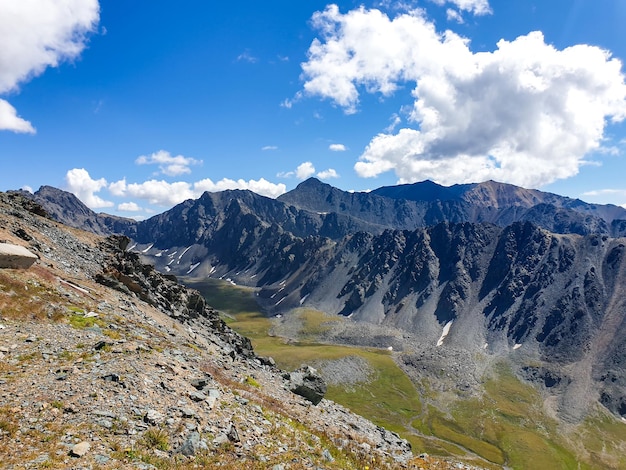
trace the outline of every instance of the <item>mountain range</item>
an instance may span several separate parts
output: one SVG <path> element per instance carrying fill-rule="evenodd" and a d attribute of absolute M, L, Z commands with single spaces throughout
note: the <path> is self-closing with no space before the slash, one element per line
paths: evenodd
<path fill-rule="evenodd" d="M 100 234 L 120 233 L 132 239 L 131 249 L 161 272 L 176 275 L 186 282 L 212 277 L 257 288 L 257 300 L 269 316 L 304 306 L 345 317 L 358 324 L 405 332 L 373 335 L 353 334 L 330 339 L 340 342 L 377 346 L 393 342 L 395 348 L 405 352 L 402 360 L 409 375 L 416 376 L 425 368 L 466 362 L 455 382 L 463 389 L 465 371 L 479 367 L 477 361 L 505 359 L 520 377 L 535 384 L 546 397 L 546 406 L 565 421 L 580 422 L 592 404 L 600 403 L 619 418 L 626 418 L 626 209 L 617 206 L 589 204 L 579 200 L 495 182 L 444 187 L 430 182 L 380 188 L 370 192 L 347 193 L 312 178 L 275 200 L 241 190 L 204 193 L 199 199 L 186 201 L 161 214 L 141 222 L 93 212 L 72 195 L 46 185 L 31 196 L 59 221 Z M 441 362 L 420 360 L 426 354 L 437 354 Z"/>

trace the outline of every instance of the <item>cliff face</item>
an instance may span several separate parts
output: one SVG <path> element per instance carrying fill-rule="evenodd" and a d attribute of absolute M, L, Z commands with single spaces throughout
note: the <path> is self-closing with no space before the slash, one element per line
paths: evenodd
<path fill-rule="evenodd" d="M 398 344 L 407 350 L 427 347 L 435 351 L 456 348 L 466 353 L 485 352 L 514 362 L 518 374 L 558 395 L 558 411 L 570 420 L 579 419 L 589 404 L 598 401 L 620 417 L 626 410 L 626 339 L 624 298 L 625 274 L 622 209 L 612 206 L 596 206 L 551 194 L 491 182 L 445 188 L 431 183 L 385 188 L 369 193 L 347 193 L 310 179 L 275 201 L 247 191 L 226 191 L 187 201 L 160 215 L 121 228 L 133 239 L 131 249 L 162 272 L 199 279 L 209 276 L 258 287 L 258 300 L 268 313 L 282 313 L 304 305 L 360 322 L 402 329 L 412 338 Z M 375 345 L 376 341 L 366 335 L 360 338 L 342 336 L 341 341 Z"/>

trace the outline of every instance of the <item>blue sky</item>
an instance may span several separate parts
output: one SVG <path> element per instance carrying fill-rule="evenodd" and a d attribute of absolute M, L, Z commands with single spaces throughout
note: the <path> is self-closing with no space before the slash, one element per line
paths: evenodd
<path fill-rule="evenodd" d="M 626 86 L 624 78 L 626 1 L 444 0 L 352 2 L 286 1 L 224 3 L 193 0 L 175 3 L 158 0 L 10 0 L 0 3 L 0 149 L 0 190 L 51 185 L 72 191 L 94 210 L 143 219 L 206 191 L 243 187 L 274 198 L 312 175 L 344 190 L 365 190 L 387 185 L 430 179 L 446 185 L 491 179 L 581 198 L 590 202 L 626 205 Z"/>

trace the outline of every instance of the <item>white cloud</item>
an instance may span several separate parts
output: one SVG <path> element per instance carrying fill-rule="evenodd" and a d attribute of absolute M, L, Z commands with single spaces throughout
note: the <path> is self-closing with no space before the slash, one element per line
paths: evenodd
<path fill-rule="evenodd" d="M 318 178 L 323 179 L 338 178 L 339 174 L 334 169 L 330 168 L 326 170 L 316 173 L 316 170 L 312 162 L 308 161 L 301 164 L 293 171 L 285 172 L 281 172 L 277 174 L 277 177 L 284 178 L 288 178 L 295 177 L 301 180 L 304 180 L 316 174 Z"/>
<path fill-rule="evenodd" d="M 118 211 L 127 212 L 138 212 L 142 211 L 142 209 L 139 205 L 134 202 L 128 202 L 124 203 L 120 203 L 117 207 Z"/>
<path fill-rule="evenodd" d="M 402 120 L 398 114 L 395 113 L 391 116 L 390 121 L 391 121 L 388 127 L 385 128 L 385 132 L 390 133 L 392 133 L 396 128 L 402 121 Z"/>
<path fill-rule="evenodd" d="M 126 180 L 125 178 L 123 179 L 109 184 L 108 189 L 109 191 L 112 195 L 120 197 L 125 195 L 126 189 L 127 187 Z"/>
<path fill-rule="evenodd" d="M 329 146 L 329 150 L 336 152 L 342 152 L 347 150 L 346 146 L 343 144 L 332 144 Z"/>
<path fill-rule="evenodd" d="M 19 85 L 39 75 L 48 67 L 57 67 L 61 61 L 75 59 L 84 49 L 88 34 L 94 30 L 99 20 L 99 5 L 97 0 L 21 0 L 0 2 L 0 77 L 0 94 L 17 90 Z M 18 117 L 14 108 L 5 101 L 0 100 L 0 129 L 31 133 L 36 132 L 30 123 Z"/>
<path fill-rule="evenodd" d="M 626 119 L 626 87 L 620 61 L 611 57 L 609 52 L 593 46 L 579 45 L 560 50 L 546 44 L 540 31 L 510 41 L 500 40 L 493 52 L 472 53 L 468 40 L 450 31 L 440 34 L 419 10 L 402 14 L 392 19 L 379 11 L 360 8 L 342 15 L 334 4 L 313 16 L 313 23 L 323 36 L 311 44 L 307 61 L 303 65 L 304 91 L 309 95 L 330 99 L 349 113 L 357 112 L 360 92 L 390 94 L 412 84 L 410 125 L 393 133 L 382 133 L 373 138 L 355 166 L 357 173 L 364 177 L 376 176 L 387 171 L 395 171 L 400 183 L 429 179 L 445 184 L 480 181 L 492 179 L 534 188 L 576 174 L 588 154 L 597 150 L 605 143 L 604 132 L 607 122 L 618 122 Z M 485 11 L 486 2 L 459 2 L 455 2 L 460 9 L 478 14 Z"/>
<path fill-rule="evenodd" d="M 81 169 L 75 168 L 67 172 L 65 177 L 66 189 L 77 196 L 84 204 L 93 209 L 108 207 L 112 207 L 115 203 L 104 200 L 95 194 L 107 186 L 107 181 L 103 178 L 96 180 L 92 179 L 89 174 L 85 169 Z"/>
<path fill-rule="evenodd" d="M 486 15 L 492 13 L 488 0 L 430 0 L 441 6 L 445 5 L 446 3 L 455 5 L 459 10 L 464 11 L 471 13 L 475 15 Z M 450 10 L 448 8 L 448 13 Z"/>
<path fill-rule="evenodd" d="M 0 130 L 7 130 L 19 133 L 29 133 L 33 134 L 36 132 L 31 123 L 17 116 L 17 111 L 11 104 L 4 100 L 0 99 Z"/>
<path fill-rule="evenodd" d="M 205 179 L 192 183 L 182 181 L 171 183 L 161 180 L 151 180 L 140 183 L 127 183 L 125 179 L 109 184 L 108 189 L 114 196 L 146 200 L 150 204 L 166 207 L 173 206 L 186 200 L 198 198 L 206 191 L 214 192 L 229 189 L 247 189 L 261 195 L 274 198 L 286 192 L 286 186 L 282 184 L 275 184 L 263 179 L 246 181 L 242 179 L 236 181 L 225 178 L 215 183 L 210 179 Z"/>
<path fill-rule="evenodd" d="M 620 206 L 626 208 L 626 189 L 599 189 L 585 192 L 581 194 L 581 198 L 584 198 L 587 202 L 589 198 L 597 203 L 602 204 L 612 204 Z"/>
<path fill-rule="evenodd" d="M 582 193 L 582 196 L 594 197 L 599 196 L 607 196 L 605 195 L 626 197 L 626 189 L 602 189 L 598 190 L 593 190 Z"/>
<path fill-rule="evenodd" d="M 278 148 L 278 147 L 273 145 L 263 146 L 262 149 L 264 151 L 270 151 L 277 150 Z"/>
<path fill-rule="evenodd" d="M 298 179 L 303 180 L 308 178 L 315 173 L 315 169 L 312 163 L 307 161 L 301 164 L 297 167 L 295 171 L 295 175 Z"/>
<path fill-rule="evenodd" d="M 335 169 L 330 168 L 328 169 L 317 173 L 317 177 L 323 180 L 335 178 L 339 178 L 339 174 L 337 173 Z"/>
<path fill-rule="evenodd" d="M 446 13 L 448 21 L 453 21 L 459 24 L 463 24 L 464 20 L 462 16 L 457 10 L 450 8 L 446 9 Z"/>
<path fill-rule="evenodd" d="M 249 50 L 245 50 L 244 52 L 240 54 L 237 58 L 237 61 L 241 62 L 254 63 L 258 62 L 258 58 L 254 57 L 250 52 Z"/>
<path fill-rule="evenodd" d="M 152 179 L 141 183 L 128 183 L 123 179 L 108 186 L 111 193 L 117 196 L 146 200 L 150 204 L 165 206 L 172 206 L 188 199 L 194 198 L 195 195 L 191 188 L 191 184 L 187 182 L 178 182 L 170 183 L 163 180 L 156 180 Z"/>
<path fill-rule="evenodd" d="M 148 156 L 141 156 L 136 159 L 136 164 L 141 165 L 148 165 L 157 164 L 161 173 L 168 176 L 177 176 L 191 173 L 190 166 L 202 164 L 202 160 L 198 160 L 180 155 L 172 156 L 168 151 L 160 150 Z"/>
<path fill-rule="evenodd" d="M 194 190 L 198 197 L 205 191 L 215 192 L 230 189 L 236 189 L 249 190 L 254 192 L 271 198 L 275 198 L 286 192 L 286 187 L 283 183 L 277 184 L 271 183 L 263 178 L 256 180 L 252 180 L 246 181 L 242 179 L 234 180 L 225 178 L 215 183 L 209 179 L 202 180 L 194 184 Z"/>

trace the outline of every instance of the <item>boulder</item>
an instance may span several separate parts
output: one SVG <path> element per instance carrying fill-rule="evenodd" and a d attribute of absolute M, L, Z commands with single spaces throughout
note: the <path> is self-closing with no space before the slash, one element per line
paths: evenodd
<path fill-rule="evenodd" d="M 28 269 L 39 258 L 27 249 L 21 246 L 5 243 L 0 243 L 0 268 L 23 269 Z"/>
<path fill-rule="evenodd" d="M 295 371 L 285 375 L 284 377 L 288 380 L 288 387 L 290 391 L 303 397 L 315 405 L 316 405 L 321 401 L 325 394 L 327 389 L 327 386 L 324 380 L 315 369 L 309 366 L 305 365 Z"/>
<path fill-rule="evenodd" d="M 73 446 L 70 452 L 70 455 L 74 457 L 82 457 L 87 454 L 87 453 L 90 449 L 91 446 L 89 442 L 83 441 Z"/>

